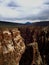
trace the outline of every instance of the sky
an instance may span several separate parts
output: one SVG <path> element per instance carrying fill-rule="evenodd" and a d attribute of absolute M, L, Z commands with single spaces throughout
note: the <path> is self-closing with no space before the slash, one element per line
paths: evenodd
<path fill-rule="evenodd" d="M 13 22 L 20 23 L 33 22 L 45 20 L 49 20 L 49 0 L 0 0 L 0 21 L 4 21 Z"/>

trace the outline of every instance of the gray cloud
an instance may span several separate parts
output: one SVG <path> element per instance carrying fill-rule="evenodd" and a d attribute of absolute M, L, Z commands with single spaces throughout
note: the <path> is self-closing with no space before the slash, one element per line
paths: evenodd
<path fill-rule="evenodd" d="M 47 5 L 49 5 L 49 0 L 46 0 L 44 4 Z"/>
<path fill-rule="evenodd" d="M 11 1 L 11 2 L 6 5 L 9 7 L 19 7 L 15 2 Z"/>
<path fill-rule="evenodd" d="M 49 5 L 49 2 L 46 2 L 48 3 L 44 3 L 47 5 Z"/>
<path fill-rule="evenodd" d="M 4 0 L 0 0 L 0 3 L 4 2 L 2 1 Z"/>
<path fill-rule="evenodd" d="M 49 9 L 46 9 L 44 10 L 37 15 L 27 16 L 29 17 L 21 18 L 21 20 L 25 19 L 23 20 L 45 20 L 49 19 Z"/>
<path fill-rule="evenodd" d="M 32 15 L 26 16 L 22 18 L 21 17 L 19 18 L 17 17 L 13 18 L 15 17 L 11 18 L 13 17 L 9 18 L 6 18 L 2 16 L 2 18 L 0 15 L 0 19 L 7 20 L 15 21 L 16 20 L 45 20 L 49 19 L 49 8 L 45 9 L 43 9 L 40 13 L 36 15 Z"/>
<path fill-rule="evenodd" d="M 9 21 L 10 20 L 10 21 L 16 21 L 16 20 L 46 20 L 49 19 L 49 0 L 46 0 L 46 2 L 41 6 L 41 9 L 40 9 L 41 11 L 38 14 L 35 14 L 33 15 L 33 14 L 31 10 L 33 10 L 31 9 L 31 10 L 28 9 L 28 10 L 26 10 L 27 8 L 26 9 L 25 8 L 24 9 L 23 8 L 21 9 L 21 6 L 18 5 L 18 3 L 16 4 L 15 1 L 12 0 L 6 4 L 6 7 L 9 7 L 9 8 L 7 12 L 9 13 L 8 15 L 11 17 L 7 17 L 5 15 L 3 16 L 2 14 L 0 15 L 0 20 L 8 20 Z M 13 13 L 13 9 L 10 8 L 15 8 Z M 19 11 L 19 13 L 17 14 L 16 12 Z M 17 15 L 20 14 L 20 17 L 19 16 L 16 16 Z M 0 0 L 0 3 L 3 2 Z M 15 16 L 14 17 L 12 17 L 15 14 Z M 12 13 L 10 14 L 11 11 Z M 12 15 L 12 16 L 9 15 Z M 4 12 L 6 11 L 6 10 Z M 28 10 L 30 10 L 28 11 Z M 18 8 L 19 7 L 19 8 Z M 6 9 L 6 8 L 5 8 Z M 9 11 L 10 11 L 10 12 Z M 29 12 L 30 11 L 30 12 Z M 35 12 L 36 13 L 36 12 Z M 4 14 L 4 13 L 3 13 Z M 14 14 L 13 14 L 14 13 Z M 16 14 L 15 13 L 16 13 Z M 13 14 L 13 15 L 12 14 Z M 1 16 L 2 15 L 2 16 Z M 4 16 L 5 16 L 5 17 Z"/>

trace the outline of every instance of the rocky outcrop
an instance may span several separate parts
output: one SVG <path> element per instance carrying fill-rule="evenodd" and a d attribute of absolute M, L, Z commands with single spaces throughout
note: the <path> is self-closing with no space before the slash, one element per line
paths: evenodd
<path fill-rule="evenodd" d="M 14 28 L 12 29 L 4 29 L 0 30 L 0 65 L 19 65 L 19 60 L 20 62 L 21 57 L 25 50 L 25 46 L 22 36 L 21 38 L 20 30 L 19 32 L 18 28 Z"/>

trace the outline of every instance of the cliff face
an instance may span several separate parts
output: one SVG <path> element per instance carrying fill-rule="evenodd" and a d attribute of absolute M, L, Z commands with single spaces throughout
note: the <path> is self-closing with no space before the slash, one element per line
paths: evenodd
<path fill-rule="evenodd" d="M 22 36 L 21 38 L 20 30 L 19 32 L 18 28 L 14 28 L 9 30 L 8 28 L 4 28 L 6 29 L 1 29 L 0 32 L 0 64 L 3 65 L 19 65 L 19 60 L 20 62 L 21 57 L 25 50 L 25 46 Z"/>
<path fill-rule="evenodd" d="M 44 40 L 45 39 L 48 39 L 47 38 L 49 35 L 49 26 L 27 26 L 13 27 L 8 27 L 4 26 L 6 27 L 3 26 L 1 27 L 0 28 L 0 65 L 19 65 L 19 61 L 20 63 L 20 65 L 30 65 L 32 61 L 33 57 L 33 51 L 32 47 L 27 47 L 27 43 L 28 44 L 32 42 L 32 36 L 35 31 L 35 35 L 37 35 L 37 40 L 39 43 L 39 49 L 42 56 L 42 52 L 44 51 L 45 52 L 43 49 L 43 46 L 45 46 L 45 41 L 48 42 L 45 40 L 44 43 L 44 44 L 43 44 L 41 39 L 43 35 Z M 48 36 L 45 38 L 44 38 L 45 36 L 45 32 L 44 34 L 45 30 L 48 31 L 48 34 L 46 34 Z M 48 48 L 49 48 L 49 47 L 48 46 Z M 26 49 L 26 50 L 25 51 L 25 49 Z M 48 53 L 48 52 L 47 51 L 47 53 Z M 28 61 L 28 59 L 29 59 L 29 60 Z"/>

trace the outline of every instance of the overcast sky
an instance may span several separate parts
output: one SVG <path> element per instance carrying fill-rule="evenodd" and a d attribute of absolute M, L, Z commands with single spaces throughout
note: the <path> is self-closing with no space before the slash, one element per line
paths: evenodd
<path fill-rule="evenodd" d="M 49 0 L 0 0 L 0 21 L 8 21 L 12 22 L 25 23 L 28 21 L 31 22 L 37 21 L 40 20 L 38 21 L 43 20 L 49 20 Z"/>

